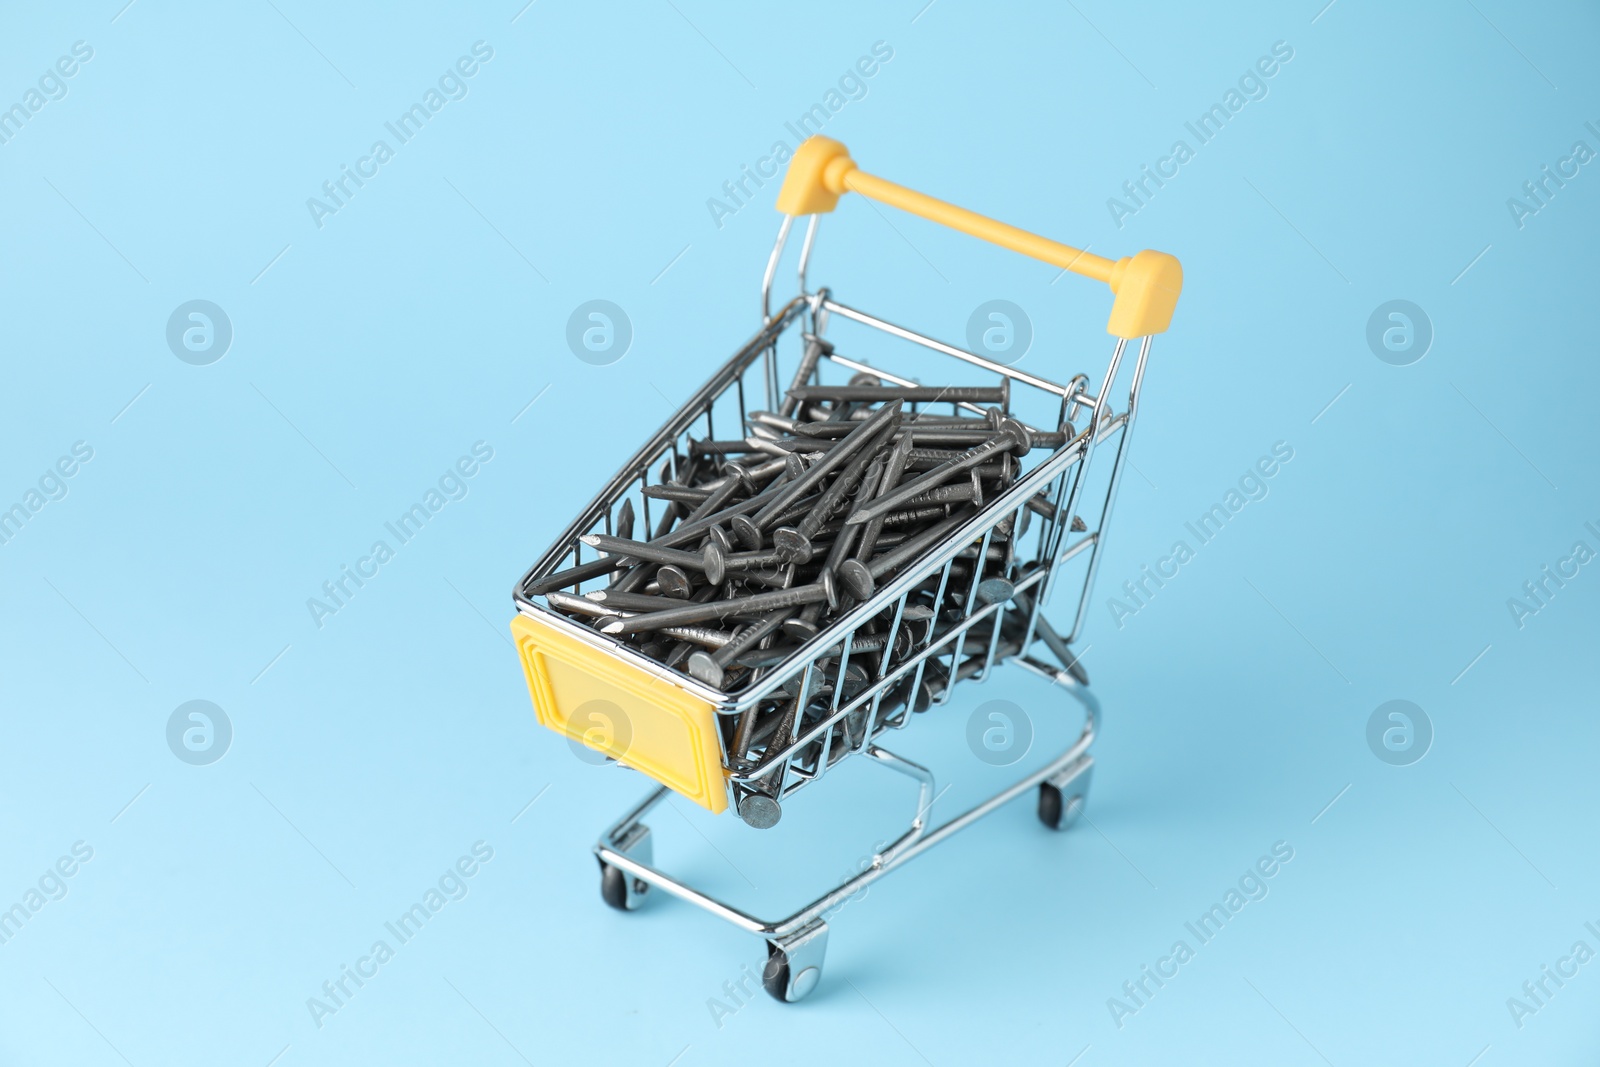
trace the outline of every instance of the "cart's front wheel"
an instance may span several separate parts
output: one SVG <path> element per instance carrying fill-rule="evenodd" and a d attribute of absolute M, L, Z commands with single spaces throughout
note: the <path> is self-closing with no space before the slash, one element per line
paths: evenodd
<path fill-rule="evenodd" d="M 640 879 L 634 878 L 620 868 L 601 862 L 601 895 L 607 905 L 620 911 L 631 911 L 640 907 L 649 888 L 649 884 Z"/>
<path fill-rule="evenodd" d="M 1053 830 L 1062 831 L 1071 827 L 1081 816 L 1087 797 L 1092 776 L 1092 760 L 1086 755 L 1070 765 L 1060 773 L 1039 784 L 1038 818 L 1045 826 Z"/>
<path fill-rule="evenodd" d="M 814 921 L 793 935 L 782 938 L 770 938 L 766 941 L 768 956 L 762 975 L 763 988 L 779 1002 L 790 1003 L 800 1001 L 814 991 L 820 980 L 827 939 L 827 925 L 821 920 Z"/>

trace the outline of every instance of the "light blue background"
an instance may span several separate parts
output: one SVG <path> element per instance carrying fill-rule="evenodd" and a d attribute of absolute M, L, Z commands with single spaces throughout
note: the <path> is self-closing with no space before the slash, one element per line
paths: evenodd
<path fill-rule="evenodd" d="M 1596 11 L 1580 3 L 1119 5 L 638 3 L 332 6 L 280 0 L 11 6 L 0 31 L 0 104 L 21 96 L 78 39 L 95 55 L 1 150 L 3 351 L 0 506 L 10 506 L 80 439 L 95 456 L 1 551 L 0 907 L 17 900 L 78 840 L 95 854 L 0 952 L 0 1061 L 19 1064 L 722 1063 L 756 1054 L 769 1063 L 1580 1063 L 1600 1050 L 1600 963 L 1591 963 L 1519 1030 L 1505 1002 L 1600 923 L 1594 660 L 1600 573 L 1591 563 L 1519 630 L 1505 602 L 1599 524 L 1594 292 L 1600 173 L 1591 163 L 1519 230 L 1505 202 L 1600 123 Z M 757 326 L 757 283 L 776 224 L 772 185 L 718 228 L 705 205 L 880 40 L 894 56 L 826 126 L 870 170 L 1114 257 L 1152 246 L 1182 257 L 1187 284 L 1171 334 L 1159 340 L 1086 643 L 1106 717 L 1088 825 L 1054 838 L 1020 801 L 878 885 L 836 917 L 822 989 L 797 1008 L 758 998 L 718 1026 L 706 1003 L 761 960 L 760 942 L 670 900 L 625 917 L 602 906 L 589 845 L 645 787 L 631 772 L 588 766 L 535 724 L 507 632 L 510 586 L 607 474 Z M 1061 378 L 1103 359 L 1106 294 L 1093 284 L 849 199 L 822 229 L 813 277 L 850 302 L 957 342 L 978 303 L 1004 297 L 1028 309 L 1037 335 L 1024 367 Z M 764 835 L 677 802 L 655 815 L 657 860 L 755 907 L 782 911 L 850 868 L 906 817 L 906 783 L 847 765 Z M 967 712 L 998 696 L 1030 709 L 1040 758 L 1077 728 L 1060 694 L 1012 670 L 905 733 L 905 753 L 932 762 L 957 806 L 1007 781 L 964 749 Z M 1120 630 L 1103 603 L 1280 440 L 1295 451 L 1272 485 Z M 1278 840 L 1296 850 L 1271 887 L 1119 1030 L 1108 1001 Z M 337 616 L 313 624 L 307 601 L 479 440 L 495 457 Z M 480 839 L 494 860 L 320 1030 L 305 1003 Z M 467 87 L 319 230 L 305 204 L 479 39 L 495 50 Z M 1104 204 L 1280 40 L 1295 58 L 1121 230 Z M 571 309 L 594 297 L 623 305 L 636 332 L 626 359 L 604 368 L 574 359 L 563 338 Z M 1419 703 L 1437 734 L 1421 763 L 1389 767 L 1366 747 L 1367 717 L 1391 698 Z M 1437 335 L 1420 363 L 1391 367 L 1366 347 L 1367 316 L 1395 297 L 1423 306 Z M 181 363 L 163 336 L 173 308 L 200 297 L 225 308 L 236 336 L 219 363 Z M 167 717 L 192 698 L 223 706 L 235 733 L 222 761 L 194 768 L 167 749 Z"/>

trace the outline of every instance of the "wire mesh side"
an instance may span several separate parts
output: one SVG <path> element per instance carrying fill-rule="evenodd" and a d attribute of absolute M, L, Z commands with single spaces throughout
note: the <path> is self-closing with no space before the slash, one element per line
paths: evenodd
<path fill-rule="evenodd" d="M 1065 424 L 1069 413 L 1082 412 L 1088 424 L 982 519 L 951 539 L 952 545 L 817 637 L 760 696 L 769 702 L 767 729 L 735 733 L 749 743 L 729 750 L 730 785 L 735 803 L 751 792 L 782 799 L 818 778 L 842 758 L 859 751 L 885 730 L 903 728 L 918 714 L 948 702 L 957 683 L 986 677 L 998 662 L 1025 653 L 1038 636 L 1041 613 L 1062 565 L 1088 552 L 1089 565 L 1078 592 L 1077 617 L 1080 623 L 1092 586 L 1095 554 L 1112 505 L 1148 344 L 1143 344 L 1127 411 L 1113 412 L 1111 385 L 1103 385 L 1099 397 L 1087 392 L 1088 378 L 1079 375 L 1062 388 L 1045 389 Z M 986 605 L 977 594 L 985 569 L 975 566 L 953 582 L 953 567 L 962 553 L 984 559 L 998 552 L 1005 565 L 995 574 L 1010 583 L 1011 596 Z M 1093 448 L 1114 437 L 1116 451 L 1104 496 L 1087 492 Z M 928 622 L 922 636 L 907 643 L 897 640 L 917 597 L 944 627 Z M 835 355 L 826 361 L 856 373 L 872 373 L 901 385 L 911 382 L 859 361 Z M 1120 341 L 1111 355 L 1106 378 L 1113 386 L 1125 348 Z M 870 675 L 848 688 L 852 667 L 865 662 Z M 813 697 L 818 676 L 833 679 L 833 688 Z M 863 638 L 879 640 L 869 653 L 856 651 Z M 760 722 L 758 706 L 742 713 Z M 796 702 L 794 709 L 779 710 L 784 701 Z M 901 643 L 911 650 L 896 657 Z"/>

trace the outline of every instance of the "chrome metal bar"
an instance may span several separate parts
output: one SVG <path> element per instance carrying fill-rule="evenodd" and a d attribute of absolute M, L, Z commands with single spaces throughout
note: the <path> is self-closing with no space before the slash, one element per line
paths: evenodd
<path fill-rule="evenodd" d="M 787 241 L 795 217 L 785 214 L 763 275 L 762 288 L 762 321 L 764 326 L 772 322 L 770 307 L 770 295 L 778 264 Z"/>
<path fill-rule="evenodd" d="M 972 681 L 979 682 L 985 681 L 994 665 L 1004 625 L 1008 602 L 1001 602 L 991 629 L 990 638 L 985 653 L 983 665 Z"/>
<path fill-rule="evenodd" d="M 819 213 L 811 215 L 803 240 L 798 265 L 798 291 L 802 296 L 806 294 L 806 274 L 821 216 Z"/>
<path fill-rule="evenodd" d="M 868 373 L 893 384 L 912 388 L 918 384 L 912 379 L 899 376 L 880 367 L 861 362 L 833 353 L 827 357 L 829 361 L 859 373 Z M 955 406 L 981 416 L 986 413 L 986 409 L 980 405 L 959 400 Z"/>
<path fill-rule="evenodd" d="M 883 699 L 892 687 L 889 678 L 896 640 L 903 622 L 905 605 L 909 592 L 900 596 L 896 602 L 896 610 L 878 664 L 876 689 L 864 729 L 864 742 L 869 741 L 881 727 L 880 715 Z M 912 700 L 914 700 L 916 684 L 914 680 Z"/>
<path fill-rule="evenodd" d="M 776 759 L 772 758 L 769 749 L 768 764 L 780 766 L 780 770 L 775 795 L 780 797 L 784 795 L 788 784 L 788 777 L 793 763 L 801 747 L 794 744 L 812 696 L 812 681 L 817 661 L 811 660 L 805 666 L 802 672 L 794 707 L 794 715 L 788 726 L 788 737 L 783 740 L 782 748 Z M 778 743 L 776 737 L 772 743 Z"/>
<path fill-rule="evenodd" d="M 847 879 L 782 920 L 764 920 L 694 888 L 654 866 L 635 860 L 615 847 L 668 792 L 666 787 L 657 788 L 608 830 L 594 849 L 599 860 L 699 907 L 745 931 L 763 937 L 782 937 L 794 932 L 885 875 L 1058 773 L 1089 749 L 1095 737 L 1101 708 L 1089 690 L 1065 671 L 1026 657 L 1016 657 L 1018 663 L 1029 671 L 1066 688 L 1085 710 L 1085 723 L 1077 739 L 1062 755 L 1005 789 L 927 832 L 923 822 L 932 806 L 932 775 L 924 767 L 872 745 L 866 750 L 877 762 L 919 780 L 919 806 L 909 829 L 891 845 L 877 853 L 867 869 Z"/>
<path fill-rule="evenodd" d="M 963 614 L 969 625 L 960 628 L 951 658 L 950 672 L 951 684 L 947 685 L 941 698 L 934 701 L 938 707 L 948 703 L 955 690 L 955 679 L 962 662 L 966 634 L 974 615 L 977 591 L 983 572 L 987 551 L 993 532 L 993 525 L 984 531 L 962 605 Z M 998 633 L 998 619 L 994 628 Z"/>
<path fill-rule="evenodd" d="M 1056 513 L 1057 539 L 1051 551 L 1058 549 L 1060 539 L 1070 527 L 1071 518 L 1076 512 L 1078 498 L 1086 481 L 1094 447 L 1099 441 L 1103 422 L 1107 416 L 1106 400 L 1116 379 L 1127 344 L 1126 339 L 1118 338 L 1101 383 L 1099 394 L 1088 425 L 1080 438 L 1085 442 L 1072 486 L 1064 504 L 1058 504 Z M 1051 567 L 1042 595 L 1043 603 L 1048 604 L 1059 568 Z M 1034 636 L 1034 628 L 1031 624 L 1024 638 L 1024 649 L 1030 645 Z M 1086 585 L 1080 600 L 1080 611 L 1091 592 Z"/>
<path fill-rule="evenodd" d="M 772 342 L 763 352 L 763 372 L 765 399 L 766 410 L 774 410 L 777 406 L 781 388 L 778 377 L 776 342 Z M 748 411 L 741 414 L 741 423 L 748 417 Z"/>
<path fill-rule="evenodd" d="M 1040 389 L 1053 395 L 1067 396 L 1066 387 L 1037 377 L 944 343 L 828 299 L 823 305 L 830 311 L 863 324 L 871 326 L 893 335 L 943 353 L 987 370 Z"/>
<path fill-rule="evenodd" d="M 935 800 L 934 791 L 935 780 L 931 771 L 921 765 L 897 755 L 879 746 L 871 745 L 866 750 L 867 754 L 883 765 L 915 779 L 919 785 L 918 805 L 910 826 L 902 835 L 875 854 L 871 866 L 893 864 L 894 858 L 920 839 L 926 826 L 926 818 Z"/>
<path fill-rule="evenodd" d="M 1065 639 L 1070 646 L 1080 635 L 1086 619 L 1091 595 L 1100 560 L 1099 547 L 1109 523 L 1119 486 L 1138 405 L 1138 398 L 1152 341 L 1147 335 L 1142 341 L 1133 372 L 1122 435 L 1119 440 L 1107 489 L 1099 526 L 1095 533 L 1093 550 L 1090 555 L 1084 588 L 1071 630 Z M 1108 391 L 1110 384 L 1109 380 L 1102 388 L 1102 396 Z"/>

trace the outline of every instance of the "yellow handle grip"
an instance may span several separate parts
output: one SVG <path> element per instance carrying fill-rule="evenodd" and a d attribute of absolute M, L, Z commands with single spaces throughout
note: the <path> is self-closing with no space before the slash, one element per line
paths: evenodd
<path fill-rule="evenodd" d="M 1148 250 L 1115 261 L 1039 236 L 859 170 L 842 142 L 814 135 L 796 149 L 777 199 L 777 210 L 791 216 L 831 212 L 844 192 L 849 190 L 1019 253 L 1108 284 L 1115 296 L 1107 331 L 1121 338 L 1138 338 L 1167 330 L 1183 284 L 1180 261 L 1168 254 Z"/>

